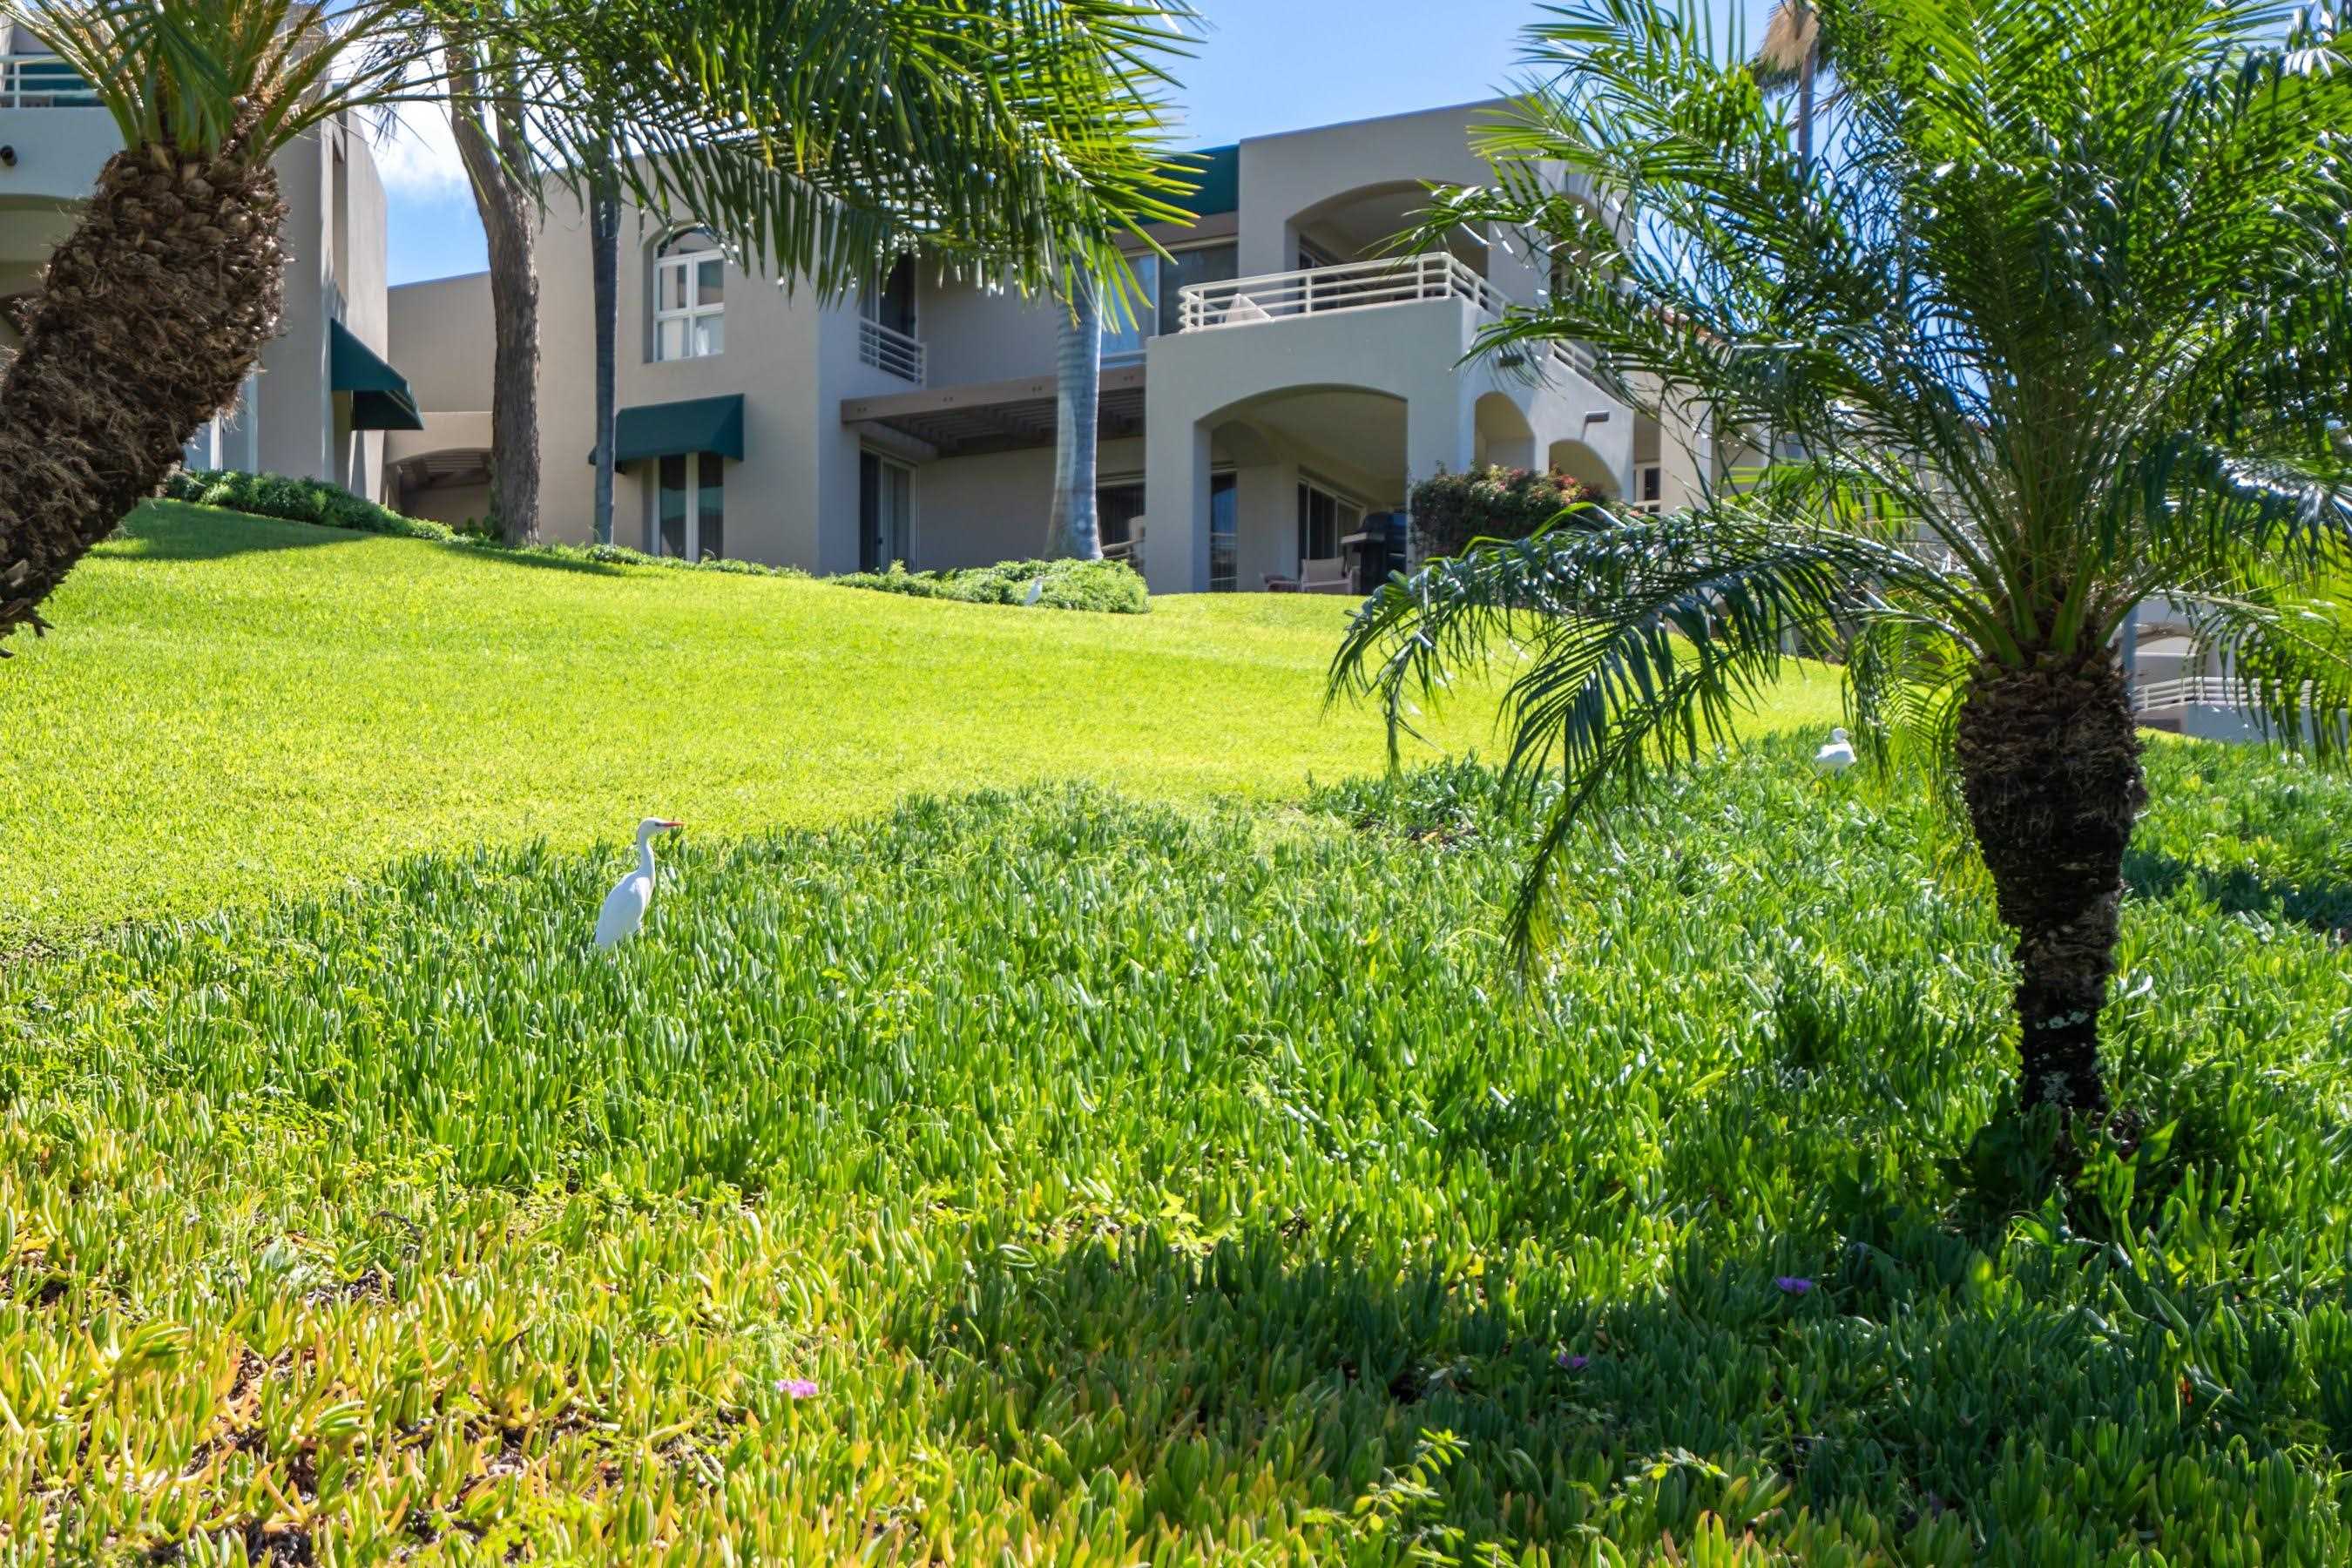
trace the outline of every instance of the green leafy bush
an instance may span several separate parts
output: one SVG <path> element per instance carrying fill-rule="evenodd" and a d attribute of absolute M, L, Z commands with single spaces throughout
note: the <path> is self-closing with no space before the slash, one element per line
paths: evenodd
<path fill-rule="evenodd" d="M 796 567 L 773 567 L 741 560 L 688 561 L 651 555 L 625 546 L 543 543 L 517 547 L 506 545 L 488 521 L 471 521 L 456 529 L 434 521 L 406 517 L 324 481 L 235 470 L 183 470 L 167 481 L 163 498 L 252 515 L 361 531 L 521 553 L 549 559 L 750 575 L 806 577 L 808 574 Z"/>
<path fill-rule="evenodd" d="M 1418 558 L 1455 555 L 1477 538 L 1523 539 L 1555 522 L 1568 508 L 1598 500 L 1595 491 L 1568 475 L 1489 465 L 1458 473 L 1442 471 L 1413 485 L 1410 496 Z"/>
<path fill-rule="evenodd" d="M 2223 1565 L 2352 1562 L 2352 1206 L 2346 1170 L 2352 975 L 2323 920 L 2352 786 L 2298 763 L 2184 745 L 2152 752 L 2151 874 L 2127 905 L 2114 1026 L 2117 1100 L 2140 1120 L 2138 1146 L 2096 1145 L 2051 1196 L 1985 1205 L 1985 1172 L 2043 1157 L 2032 1133 L 1984 1139 L 2011 1067 L 2005 935 L 1917 797 L 1812 775 L 1805 743 L 1768 748 L 1647 793 L 1570 846 L 1583 869 L 1556 971 L 1515 984 L 1493 938 L 1529 825 L 1475 768 L 1335 790 L 1309 806 L 1185 814 L 1082 789 L 929 799 L 844 827 L 677 847 L 646 931 L 613 954 L 587 947 L 597 900 L 628 858 L 530 848 L 427 857 L 344 896 L 128 931 L 0 974 L 0 1539 L 46 1543 L 57 1561 L 222 1561 L 294 1539 L 307 1559 L 1181 1562 L 1231 1542 L 1280 1563 Z"/>
<path fill-rule="evenodd" d="M 896 563 L 886 572 L 844 574 L 831 580 L 841 585 L 916 596 L 985 604 L 1023 605 L 1040 578 L 1045 582 L 1037 607 L 1116 614 L 1143 614 L 1149 611 L 1149 595 L 1143 577 L 1122 561 L 1013 561 L 979 568 L 915 573 Z"/>
<path fill-rule="evenodd" d="M 165 499 L 206 505 L 258 516 L 366 532 L 447 542 L 457 539 L 457 531 L 439 522 L 406 517 L 325 481 L 236 470 L 184 470 L 173 474 L 163 492 Z"/>

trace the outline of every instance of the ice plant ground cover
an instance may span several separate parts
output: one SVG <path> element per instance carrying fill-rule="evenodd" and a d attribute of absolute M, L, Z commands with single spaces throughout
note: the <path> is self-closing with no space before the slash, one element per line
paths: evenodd
<path fill-rule="evenodd" d="M 2184 744 L 2156 749 L 2111 1032 L 2136 1147 L 2099 1150 L 2046 1201 L 2030 1130 L 1981 1138 L 2008 1071 L 2002 934 L 1950 837 L 1911 797 L 1814 778 L 1794 740 L 1711 766 L 1575 844 L 1580 891 L 1557 973 L 1521 992 L 1494 966 L 1523 828 L 1466 767 L 1214 810 L 1077 790 L 919 800 L 860 822 L 685 846 L 644 939 L 601 960 L 579 928 L 612 863 L 530 848 L 423 858 L 336 898 L 129 930 L 0 973 L 0 1555 L 73 1561 L 1190 1561 L 1228 1551 L 1296 1563 L 2324 1563 L 2351 1557 L 2352 1311 L 2347 1311 L 2352 787 L 2293 763 Z"/>

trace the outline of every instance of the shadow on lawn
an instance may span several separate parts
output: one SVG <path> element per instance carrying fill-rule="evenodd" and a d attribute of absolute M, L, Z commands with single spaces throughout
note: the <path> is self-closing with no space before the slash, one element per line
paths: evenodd
<path fill-rule="evenodd" d="M 1489 1542 L 1515 1560 L 1528 1545 L 1563 1549 L 1598 1531 L 1622 1543 L 1690 1538 L 1707 1512 L 1777 1537 L 1802 1508 L 1815 1520 L 1867 1514 L 1928 1550 L 1910 1561 L 1961 1561 L 1991 1535 L 2050 1527 L 2113 1547 L 2136 1542 L 2137 1500 L 2075 1483 L 2063 1523 L 2002 1518 L 2001 1496 L 2086 1424 L 2128 1421 L 2149 1456 L 2197 1465 L 2214 1441 L 2246 1440 L 2259 1457 L 2283 1452 L 2264 1410 L 2222 1414 L 2191 1407 L 2176 1420 L 2148 1415 L 2180 1404 L 2162 1336 L 2122 1337 L 2070 1299 L 2063 1276 L 1983 1298 L 1967 1245 L 1915 1220 L 1891 1249 L 1855 1241 L 1801 1289 L 1766 1249 L 1686 1241 L 1654 1279 L 1582 1281 L 1571 1261 L 1528 1274 L 1449 1275 L 1412 1261 L 1387 1267 L 1339 1255 L 1349 1239 L 1258 1236 L 1198 1254 L 1149 1233 L 1082 1243 L 1041 1268 L 1016 1247 L 976 1246 L 963 1286 L 908 1339 L 945 1389 L 943 1441 L 1012 1455 L 1049 1437 L 1075 1464 L 1147 1478 L 1130 1522 L 1159 1519 L 1221 1539 L 1269 1492 L 1348 1518 L 1410 1466 L 1430 1433 L 1454 1434 L 1460 1452 L 1423 1479 L 1431 1494 L 1406 1505 L 1404 1523 L 1457 1528 L 1463 1562 Z"/>
<path fill-rule="evenodd" d="M 2200 867 L 2161 851 L 2135 847 L 2126 852 L 2124 868 L 2127 887 L 2140 897 L 2162 900 L 2188 885 L 2226 914 L 2268 914 L 2274 910 L 2287 920 L 2320 934 L 2340 938 L 2352 929 L 2352 887 L 2331 882 L 2309 885 L 2285 880 L 2242 867 L 2220 870 Z"/>

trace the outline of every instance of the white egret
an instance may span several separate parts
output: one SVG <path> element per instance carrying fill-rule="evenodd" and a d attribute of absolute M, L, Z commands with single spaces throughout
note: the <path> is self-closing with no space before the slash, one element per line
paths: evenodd
<path fill-rule="evenodd" d="M 638 866 L 609 892 L 603 904 L 595 930 L 594 946 L 600 950 L 609 949 L 638 931 L 651 904 L 657 871 L 651 841 L 658 835 L 684 827 L 683 822 L 646 817 L 637 828 Z"/>
<path fill-rule="evenodd" d="M 1856 752 L 1844 728 L 1834 728 L 1832 733 L 1831 741 L 1818 751 L 1814 759 L 1816 772 L 1825 774 L 1842 773 L 1856 763 Z"/>
<path fill-rule="evenodd" d="M 1023 601 L 1024 607 L 1035 607 L 1043 597 L 1045 587 L 1045 579 L 1042 574 L 1034 579 Z"/>

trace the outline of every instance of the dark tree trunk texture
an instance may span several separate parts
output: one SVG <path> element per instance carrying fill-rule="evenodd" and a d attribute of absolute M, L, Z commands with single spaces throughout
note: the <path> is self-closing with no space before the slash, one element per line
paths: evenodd
<path fill-rule="evenodd" d="M 90 547 L 107 536 L 138 502 L 157 493 L 201 423 L 229 406 L 280 323 L 283 263 L 280 231 L 286 210 L 268 161 L 248 162 L 242 133 L 205 162 L 188 161 L 159 145 L 126 149 L 109 159 L 77 224 L 46 267 L 38 293 L 22 310 L 23 347 L 0 379 L 0 640 L 20 626 L 45 627 L 38 608 Z"/>
<path fill-rule="evenodd" d="M 2108 1103 L 2098 1055 L 2098 1025 L 2112 974 L 2124 888 L 2122 864 L 2137 816 L 2147 800 L 2138 741 L 2125 676 L 2105 649 L 2076 660 L 2047 660 L 2031 671 L 1979 667 L 1959 715 L 1956 756 L 1974 833 L 1995 887 L 2000 916 L 2015 931 L 2021 1100 L 2029 1107 L 2048 1103 L 2103 1121 Z"/>
<path fill-rule="evenodd" d="M 591 203 L 592 290 L 594 317 L 594 414 L 596 427 L 593 450 L 595 468 L 593 508 L 595 538 L 599 543 L 614 543 L 614 460 L 620 211 L 617 176 L 610 167 L 599 169 L 593 177 Z"/>
<path fill-rule="evenodd" d="M 509 544 L 526 543 L 537 538 L 541 470 L 537 389 L 539 365 L 538 282 L 535 267 L 534 200 L 516 171 L 528 163 L 518 107 L 486 105 L 481 94 L 479 66 L 467 44 L 456 42 L 449 51 L 452 81 L 457 91 L 450 112 L 454 135 L 486 234 L 494 336 L 492 401 L 492 492 L 501 534 Z M 486 114 L 496 119 L 496 142 L 483 120 Z"/>

